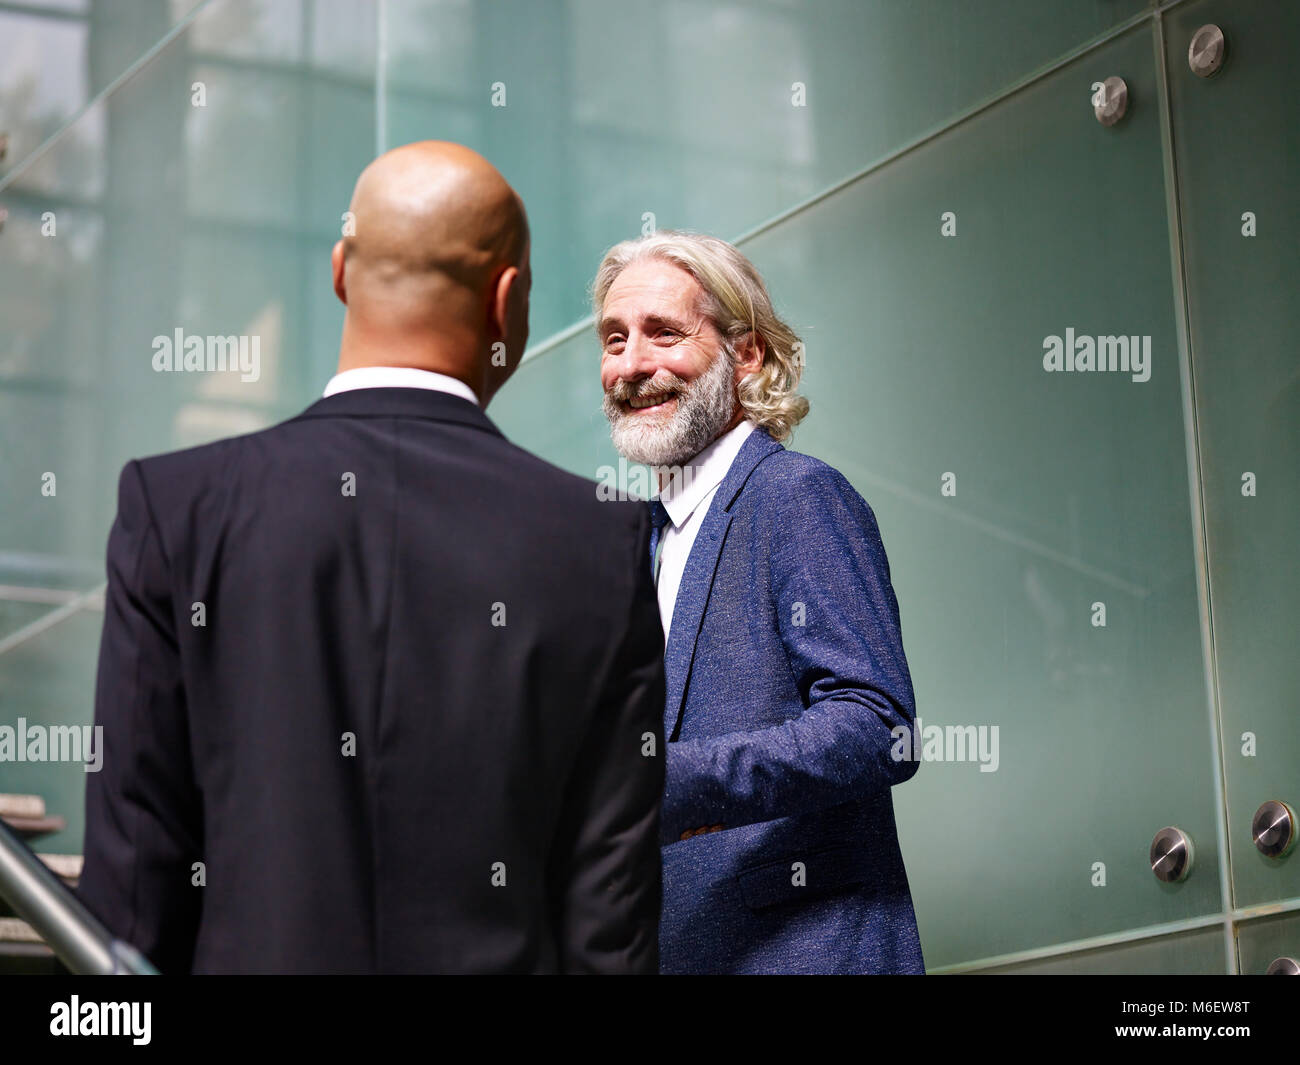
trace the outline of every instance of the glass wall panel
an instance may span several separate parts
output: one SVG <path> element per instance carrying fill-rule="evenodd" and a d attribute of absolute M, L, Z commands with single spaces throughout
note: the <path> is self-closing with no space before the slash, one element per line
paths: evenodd
<path fill-rule="evenodd" d="M 335 367 L 342 312 L 329 284 L 329 258 L 355 178 L 375 153 L 376 14 L 369 3 L 211 3 L 137 73 L 69 124 L 33 167 L 0 179 L 0 203 L 9 213 L 0 237 L 0 652 L 0 723 L 86 724 L 91 720 L 100 613 L 60 614 L 59 589 L 91 591 L 103 583 L 105 543 L 115 510 L 118 473 L 126 460 L 256 429 L 296 412 L 315 399 Z M 84 773 L 79 766 L 0 763 L 0 791 L 40 793 L 51 813 L 67 818 L 67 832 L 37 841 L 40 850 L 80 851 Z M 186 344 L 198 339 L 204 364 L 184 369 Z M 57 623 L 24 640 L 25 628 L 53 615 Z M 81 60 L 58 60 L 71 76 Z"/>
<path fill-rule="evenodd" d="M 587 314 L 582 288 L 603 249 L 646 226 L 692 228 L 733 237 L 825 188 L 1140 11 L 1143 0 L 1101 0 L 1046 6 L 1039 0 L 909 0 L 754 3 L 749 0 L 496 0 L 387 0 L 387 145 L 428 138 L 458 139 L 490 157 L 526 199 L 534 229 L 533 335 L 540 340 Z"/>
<path fill-rule="evenodd" d="M 204 5 L 200 0 L 69 0 L 65 3 L 0 3 L 0 132 L 8 135 L 8 154 L 0 164 L 0 179 L 13 170 L 24 167 L 39 147 L 66 127 L 91 100 L 143 58 L 169 34 Z M 78 173 L 36 161 L 35 174 L 44 182 L 55 183 L 64 195 L 93 195 L 94 191 Z"/>
<path fill-rule="evenodd" d="M 977 970 L 981 973 L 996 975 L 1222 975 L 1226 967 L 1223 929 L 1216 925 L 1210 928 L 1020 963 Z"/>
<path fill-rule="evenodd" d="M 1295 560 L 1300 513 L 1300 303 L 1296 299 L 1300 252 L 1300 209 L 1295 178 L 1300 169 L 1300 101 L 1294 87 L 1294 58 L 1300 45 L 1300 6 L 1249 0 L 1189 3 L 1168 15 L 1166 42 L 1179 187 L 1211 593 L 1210 597 L 1223 735 L 1235 904 L 1241 907 L 1300 896 L 1300 858 L 1267 859 L 1252 845 L 1251 821 L 1260 804 L 1275 798 L 1300 811 L 1300 663 L 1300 567 Z M 1227 61 L 1210 79 L 1196 76 L 1188 66 L 1188 47 L 1199 26 L 1219 25 L 1227 40 Z"/>
<path fill-rule="evenodd" d="M 1251 975 L 1265 974 L 1270 966 L 1279 958 L 1288 958 L 1300 964 L 1300 914 L 1291 913 L 1282 915 L 1258 918 L 1239 924 L 1237 931 L 1237 938 L 1241 973 Z"/>

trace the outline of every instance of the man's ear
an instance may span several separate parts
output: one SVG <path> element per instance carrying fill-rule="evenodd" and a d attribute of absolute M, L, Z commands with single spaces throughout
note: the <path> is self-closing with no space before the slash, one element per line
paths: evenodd
<path fill-rule="evenodd" d="M 334 290 L 342 303 L 347 304 L 347 297 L 344 276 L 344 243 L 340 239 L 334 246 L 331 253 L 331 262 Z"/>
<path fill-rule="evenodd" d="M 520 273 L 518 268 L 511 266 L 504 269 L 498 276 L 492 288 L 489 306 L 489 329 L 492 340 L 503 339 L 509 334 L 511 302 L 520 298 Z"/>
<path fill-rule="evenodd" d="M 746 337 L 737 354 L 736 362 L 737 382 L 742 378 L 756 372 L 762 367 L 766 351 L 764 339 L 755 332 L 751 332 Z"/>

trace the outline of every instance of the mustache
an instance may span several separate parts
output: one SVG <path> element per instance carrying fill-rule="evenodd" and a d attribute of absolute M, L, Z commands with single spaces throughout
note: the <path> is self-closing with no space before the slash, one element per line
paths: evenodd
<path fill-rule="evenodd" d="M 688 391 L 690 386 L 685 380 L 667 370 L 651 378 L 638 382 L 619 380 L 606 391 L 606 400 L 611 403 L 622 403 L 637 399 L 656 398 L 675 392 L 682 393 Z"/>

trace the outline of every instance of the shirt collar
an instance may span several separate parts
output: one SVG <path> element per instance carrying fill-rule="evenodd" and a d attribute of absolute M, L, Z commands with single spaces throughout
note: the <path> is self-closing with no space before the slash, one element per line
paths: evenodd
<path fill-rule="evenodd" d="M 746 439 L 753 430 L 753 424 L 743 419 L 739 424 L 713 442 L 682 467 L 661 491 L 658 498 L 663 504 L 675 528 L 680 528 L 691 516 L 703 500 L 721 484 Z"/>
<path fill-rule="evenodd" d="M 468 400 L 478 406 L 478 400 L 471 388 L 464 382 L 445 374 L 410 367 L 369 366 L 350 369 L 335 375 L 328 383 L 323 394 L 326 397 L 339 393 L 358 389 L 402 387 L 407 388 L 420 388 L 450 393 Z"/>

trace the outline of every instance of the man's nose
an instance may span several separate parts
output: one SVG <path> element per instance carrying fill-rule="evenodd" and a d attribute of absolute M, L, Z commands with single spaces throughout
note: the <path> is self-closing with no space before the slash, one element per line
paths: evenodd
<path fill-rule="evenodd" d="M 624 347 L 617 360 L 616 369 L 618 379 L 633 382 L 654 376 L 659 367 L 656 351 L 647 339 L 639 334 L 633 334 L 626 340 Z"/>

